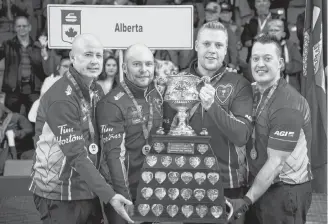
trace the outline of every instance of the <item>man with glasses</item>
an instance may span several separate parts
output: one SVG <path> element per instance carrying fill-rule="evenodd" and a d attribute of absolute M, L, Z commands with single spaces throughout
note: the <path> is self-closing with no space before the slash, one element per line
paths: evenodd
<path fill-rule="evenodd" d="M 2 90 L 6 95 L 5 102 L 5 106 L 14 112 L 20 112 L 21 106 L 23 104 L 28 112 L 33 103 L 39 96 L 42 83 L 46 76 L 43 69 L 43 62 L 46 62 L 42 59 L 41 52 L 46 49 L 35 43 L 30 36 L 31 29 L 31 25 L 26 17 L 20 16 L 15 19 L 14 25 L 16 36 L 5 42 L 3 44 L 0 48 L 0 60 L 5 58 L 5 66 Z"/>

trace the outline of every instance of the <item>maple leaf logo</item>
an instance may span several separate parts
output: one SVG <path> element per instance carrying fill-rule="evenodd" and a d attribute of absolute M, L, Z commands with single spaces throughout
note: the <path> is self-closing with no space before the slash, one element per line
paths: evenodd
<path fill-rule="evenodd" d="M 70 38 L 74 38 L 77 34 L 77 31 L 75 31 L 72 27 L 68 29 L 69 30 L 64 33 Z"/>

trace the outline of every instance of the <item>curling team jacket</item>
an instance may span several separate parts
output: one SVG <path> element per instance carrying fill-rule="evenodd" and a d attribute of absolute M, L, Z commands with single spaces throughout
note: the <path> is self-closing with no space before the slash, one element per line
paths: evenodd
<path fill-rule="evenodd" d="M 69 71 L 60 79 L 45 93 L 41 99 L 36 121 L 35 130 L 36 132 L 34 141 L 36 150 L 32 171 L 32 182 L 29 189 L 35 194 L 48 199 L 57 200 L 76 200 L 91 199 L 98 196 L 101 201 L 108 202 L 115 194 L 112 188 L 101 175 L 98 169 L 100 165 L 101 155 L 100 146 L 98 152 L 93 151 L 89 152 L 89 145 L 92 143 L 86 111 L 90 110 L 91 116 L 91 121 L 95 130 L 97 130 L 94 117 L 94 110 L 81 105 L 81 100 L 71 79 L 68 78 L 69 72 L 82 92 L 83 97 L 89 104 L 93 98 L 92 109 L 103 94 L 100 86 L 94 82 L 89 89 L 82 81 L 79 73 L 71 66 Z M 99 135 L 96 134 L 94 143 L 98 143 Z"/>
<path fill-rule="evenodd" d="M 200 105 L 189 120 L 189 124 L 195 131 L 198 135 L 202 129 L 202 126 L 206 127 L 208 132 L 211 137 L 210 144 L 213 151 L 217 158 L 221 178 L 224 188 L 237 188 L 246 184 L 248 172 L 246 158 L 246 144 L 252 132 L 252 106 L 253 100 L 251 84 L 242 76 L 234 72 L 228 72 L 226 66 L 222 66 L 211 78 L 211 84 L 216 90 L 214 102 L 210 108 L 204 112 L 202 125 L 202 108 Z M 164 101 L 164 127 L 167 132 L 170 129 L 172 121 L 177 111 L 172 110 Z M 194 61 L 187 71 L 194 75 L 202 77 L 197 70 L 197 61 Z M 217 80 L 221 73 L 224 73 L 221 79 Z M 203 86 L 197 86 L 199 89 Z M 203 85 L 203 83 L 198 84 Z"/>
<path fill-rule="evenodd" d="M 97 105 L 96 111 L 97 117 L 97 125 L 101 138 L 101 142 L 104 152 L 104 157 L 107 162 L 112 183 L 115 191 L 132 200 L 136 199 L 136 193 L 141 170 L 145 156 L 142 151 L 142 147 L 147 143 L 143 133 L 142 125 L 144 122 L 147 128 L 150 115 L 150 103 L 152 104 L 153 112 L 152 127 L 149 138 L 149 145 L 151 145 L 151 135 L 155 133 L 162 121 L 161 112 L 162 98 L 152 82 L 146 90 L 138 87 L 125 78 L 125 82 L 136 100 L 142 112 L 142 120 L 138 115 L 136 108 L 131 99 L 120 84 L 105 96 Z"/>

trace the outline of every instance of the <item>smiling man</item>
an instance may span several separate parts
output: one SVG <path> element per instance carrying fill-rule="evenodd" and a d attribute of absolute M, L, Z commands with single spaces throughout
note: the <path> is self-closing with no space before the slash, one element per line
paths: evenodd
<path fill-rule="evenodd" d="M 111 91 L 98 103 L 96 112 L 98 128 L 100 135 L 105 159 L 107 163 L 114 190 L 132 201 L 136 199 L 138 185 L 140 177 L 140 173 L 144 159 L 150 149 L 151 141 L 151 136 L 160 126 L 162 121 L 161 114 L 161 98 L 159 93 L 155 88 L 153 80 L 155 68 L 155 64 L 153 55 L 149 48 L 141 44 L 136 44 L 129 47 L 126 52 L 124 57 L 123 70 L 125 74 L 123 82 Z M 121 224 L 126 222 L 120 217 L 119 217 L 109 205 L 105 205 L 105 213 L 110 224 Z M 133 208 L 129 207 L 129 213 Z"/>
<path fill-rule="evenodd" d="M 251 62 L 252 74 L 256 82 L 254 93 L 253 118 L 255 121 L 255 127 L 252 142 L 252 146 L 247 152 L 250 171 L 250 180 L 251 186 L 244 199 L 232 200 L 235 209 L 235 216 L 237 217 L 247 210 L 250 205 L 253 204 L 249 213 L 249 224 L 275 224 L 279 223 L 292 224 L 296 223 L 301 224 L 306 223 L 306 216 L 311 203 L 311 183 L 312 177 L 310 161 L 310 148 L 312 136 L 310 114 L 310 110 L 306 99 L 287 83 L 285 79 L 281 78 L 281 71 L 284 65 L 281 46 L 279 42 L 275 37 L 264 35 L 256 39 L 252 50 Z"/>
<path fill-rule="evenodd" d="M 90 34 L 83 34 L 76 37 L 73 42 L 70 57 L 72 64 L 69 69 L 41 98 L 35 126 L 35 144 L 36 148 L 32 176 L 33 180 L 29 189 L 33 194 L 36 207 L 44 224 L 54 223 L 69 224 L 74 223 L 78 224 L 95 223 L 100 223 L 102 218 L 99 200 L 105 203 L 110 203 L 118 213 L 132 223 L 124 208 L 124 204 L 133 204 L 121 195 L 115 193 L 111 187 L 100 174 L 99 169 L 102 157 L 97 134 L 95 130 L 95 105 L 99 100 L 102 94 L 101 87 L 94 82 L 101 72 L 103 64 L 103 47 L 97 38 Z"/>
<path fill-rule="evenodd" d="M 199 87 L 201 104 L 196 107 L 191 109 L 189 124 L 198 134 L 202 131 L 202 128 L 206 128 L 211 138 L 210 143 L 218 162 L 225 195 L 230 198 L 239 198 L 243 196 L 243 188 L 247 183 L 246 147 L 245 146 L 251 134 L 252 126 L 252 118 L 251 118 L 253 98 L 251 85 L 246 79 L 234 72 L 229 72 L 226 68 L 224 61 L 225 56 L 227 52 L 228 37 L 226 27 L 218 22 L 214 21 L 205 24 L 201 27 L 198 33 L 195 47 L 198 57 L 189 67 L 188 72 L 202 78 L 204 77 L 210 81 L 205 84 L 201 83 Z M 164 105 L 164 120 L 169 122 L 164 124 L 166 130 L 170 130 L 170 124 L 176 112 L 168 106 Z M 239 219 L 238 222 L 243 223 Z"/>

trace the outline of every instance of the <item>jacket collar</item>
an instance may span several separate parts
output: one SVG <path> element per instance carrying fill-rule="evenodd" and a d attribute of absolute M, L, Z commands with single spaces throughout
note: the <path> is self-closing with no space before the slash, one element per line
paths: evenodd
<path fill-rule="evenodd" d="M 13 37 L 12 41 L 15 46 L 21 46 L 21 44 L 17 36 L 17 35 Z M 30 35 L 29 37 L 29 42 L 28 46 L 32 46 L 36 45 L 34 42 L 34 41 Z"/>
<path fill-rule="evenodd" d="M 90 90 L 89 87 L 83 81 L 81 77 L 81 74 L 78 73 L 75 68 L 71 65 L 69 69 L 70 74 L 71 74 L 77 83 L 77 84 L 81 90 L 84 98 L 88 101 L 90 101 L 90 95 L 89 90 L 96 91 L 96 84 L 95 79 L 92 83 L 90 87 Z"/>
<path fill-rule="evenodd" d="M 133 95 L 134 97 L 139 99 L 141 98 L 145 98 L 147 100 L 149 95 L 155 88 L 154 81 L 151 82 L 147 89 L 146 89 L 139 87 L 129 80 L 128 80 L 126 76 L 124 76 L 124 80 L 129 89 Z"/>
<path fill-rule="evenodd" d="M 204 76 L 200 74 L 198 68 L 198 59 L 195 59 L 191 64 L 189 68 L 191 73 L 198 76 L 198 77 L 202 78 Z M 215 80 L 220 74 L 226 71 L 226 68 L 227 66 L 225 62 L 224 61 L 220 69 L 219 68 L 211 78 L 211 81 Z"/>
<path fill-rule="evenodd" d="M 277 82 L 278 82 L 277 86 L 278 85 L 276 90 L 279 88 L 284 87 L 287 83 L 285 79 L 281 77 Z M 267 96 L 272 88 L 273 88 L 274 85 L 271 86 L 265 90 L 264 89 L 263 96 Z"/>

